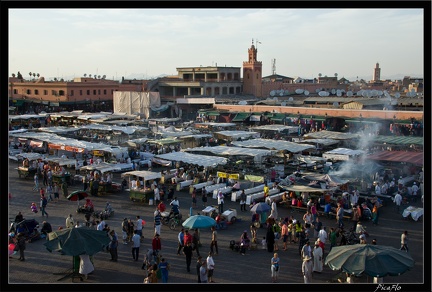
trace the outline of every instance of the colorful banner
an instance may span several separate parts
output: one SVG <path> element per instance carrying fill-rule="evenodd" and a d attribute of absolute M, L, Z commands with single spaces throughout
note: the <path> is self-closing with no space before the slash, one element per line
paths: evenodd
<path fill-rule="evenodd" d="M 237 180 L 239 179 L 239 174 L 230 174 L 223 172 L 217 172 L 217 177 L 226 178 Z"/>

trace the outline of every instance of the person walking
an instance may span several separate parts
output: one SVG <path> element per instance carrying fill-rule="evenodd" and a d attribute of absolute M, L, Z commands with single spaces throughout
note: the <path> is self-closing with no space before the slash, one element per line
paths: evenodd
<path fill-rule="evenodd" d="M 224 196 L 221 190 L 220 192 L 219 190 L 217 198 L 218 204 L 218 208 L 219 214 L 222 214 L 223 213 L 224 197 Z"/>
<path fill-rule="evenodd" d="M 374 205 L 372 211 L 372 221 L 373 225 L 378 225 L 378 206 L 376 205 Z"/>
<path fill-rule="evenodd" d="M 58 202 L 59 200 L 59 186 L 57 182 L 54 182 L 53 187 L 53 192 L 55 201 Z"/>
<path fill-rule="evenodd" d="M 199 250 L 200 240 L 200 236 L 199 231 L 196 227 L 192 236 L 192 242 L 193 250 L 196 251 L 198 258 L 200 255 Z"/>
<path fill-rule="evenodd" d="M 338 203 L 338 206 L 336 211 L 336 215 L 337 223 L 339 228 L 343 228 L 344 224 L 343 222 L 344 210 L 342 204 Z"/>
<path fill-rule="evenodd" d="M 135 231 L 136 230 L 138 235 L 139 235 L 142 241 L 144 238 L 142 232 L 143 227 L 144 223 L 143 218 L 142 220 L 138 214 L 136 217 L 137 221 L 136 219 Z"/>
<path fill-rule="evenodd" d="M 69 214 L 69 216 L 67 217 L 65 222 L 66 228 L 73 228 L 74 226 L 74 219 L 72 215 L 73 214 Z"/>
<path fill-rule="evenodd" d="M 183 227 L 179 233 L 178 234 L 178 238 L 177 236 L 178 242 L 177 256 L 178 255 L 180 255 L 180 251 L 183 249 L 184 245 L 184 231 L 185 231 Z"/>
<path fill-rule="evenodd" d="M 47 219 L 49 217 L 48 213 L 45 210 L 45 209 L 47 206 L 48 201 L 44 195 L 45 194 L 41 194 L 40 203 L 40 208 L 42 215 L 43 216 L 47 215 Z"/>
<path fill-rule="evenodd" d="M 186 257 L 186 264 L 187 272 L 190 272 L 190 268 L 192 257 L 193 249 L 192 251 L 192 246 L 190 241 L 188 241 L 184 247 L 183 249 L 183 253 Z"/>
<path fill-rule="evenodd" d="M 94 266 L 91 260 L 90 261 L 90 256 L 87 254 L 81 254 L 83 255 L 79 255 L 80 260 L 79 269 L 79 274 L 84 275 L 85 280 L 86 279 L 88 278 L 88 274 L 92 273 L 94 270 Z"/>
<path fill-rule="evenodd" d="M 161 241 L 160 236 L 157 232 L 154 236 L 154 238 L 152 240 L 152 245 L 153 253 L 154 255 L 158 255 L 161 250 Z"/>
<path fill-rule="evenodd" d="M 166 258 L 161 258 L 161 260 L 158 266 L 159 271 L 160 269 L 162 283 L 167 283 L 168 281 L 169 270 L 170 266 L 168 262 L 164 259 Z"/>
<path fill-rule="evenodd" d="M 139 252 L 141 240 L 141 238 L 137 230 L 134 230 L 134 234 L 132 237 L 132 252 L 133 260 L 138 261 L 139 256 Z"/>
<path fill-rule="evenodd" d="M 82 179 L 83 187 L 83 191 L 86 191 L 88 187 L 88 180 L 87 175 L 83 175 Z"/>
<path fill-rule="evenodd" d="M 34 186 L 32 190 L 34 191 L 38 191 L 39 189 L 39 177 L 37 173 L 34 175 Z"/>
<path fill-rule="evenodd" d="M 207 192 L 205 187 L 203 187 L 201 192 L 203 205 L 204 209 L 207 205 Z"/>
<path fill-rule="evenodd" d="M 394 202 L 396 206 L 396 208 L 395 208 L 397 213 L 401 212 L 400 211 L 400 207 L 403 199 L 399 191 L 398 191 L 393 199 Z"/>
<path fill-rule="evenodd" d="M 26 248 L 26 242 L 25 235 L 21 232 L 20 231 L 17 235 L 17 243 L 20 256 L 19 259 L 21 261 L 25 261 L 24 251 Z"/>
<path fill-rule="evenodd" d="M 246 211 L 246 199 L 247 197 L 244 190 L 243 189 L 240 195 L 240 203 L 241 211 Z"/>
<path fill-rule="evenodd" d="M 200 276 L 200 283 L 208 283 L 208 275 L 207 277 L 208 272 L 207 265 L 206 261 L 203 261 L 201 265 L 199 270 Z"/>
<path fill-rule="evenodd" d="M 203 263 L 202 258 L 203 257 L 199 256 L 198 255 L 196 265 L 196 269 L 198 281 L 198 283 L 201 283 L 201 278 L 200 269 Z"/>
<path fill-rule="evenodd" d="M 211 228 L 212 232 L 211 237 L 210 251 L 213 255 L 214 248 L 216 252 L 215 254 L 217 255 L 218 253 L 217 236 L 217 232 L 215 226 L 212 226 Z"/>
<path fill-rule="evenodd" d="M 287 249 L 287 244 L 289 239 L 288 238 L 288 227 L 287 222 L 283 221 L 282 224 L 281 231 L 281 235 L 283 243 L 283 250 L 286 251 Z"/>
<path fill-rule="evenodd" d="M 112 229 L 109 233 L 111 240 L 109 244 L 109 251 L 111 255 L 111 261 L 117 262 L 118 258 L 118 250 L 117 252 L 118 246 L 118 238 L 116 232 L 113 230 Z"/>
<path fill-rule="evenodd" d="M 122 222 L 121 224 L 122 230 L 122 234 L 123 244 L 126 245 L 128 244 L 128 219 L 125 217 Z"/>
<path fill-rule="evenodd" d="M 313 272 L 321 273 L 323 269 L 323 251 L 319 244 L 319 241 L 316 241 L 315 244 L 313 251 Z"/>
<path fill-rule="evenodd" d="M 270 252 L 274 252 L 275 237 L 272 224 L 267 227 L 266 237 L 267 251 Z"/>
<path fill-rule="evenodd" d="M 274 253 L 273 257 L 271 259 L 271 274 L 272 282 L 275 283 L 278 281 L 278 277 L 280 264 L 280 258 L 278 257 L 278 253 Z"/>
<path fill-rule="evenodd" d="M 194 186 L 192 193 L 191 192 L 192 204 L 192 208 L 196 208 L 197 199 L 196 196 L 196 189 Z"/>
<path fill-rule="evenodd" d="M 406 230 L 402 233 L 401 238 L 401 246 L 400 250 L 405 250 L 407 252 L 409 251 L 408 246 L 408 231 Z"/>
<path fill-rule="evenodd" d="M 161 213 L 158 206 L 156 209 L 154 213 L 154 233 L 157 234 L 161 235 Z"/>
<path fill-rule="evenodd" d="M 213 253 L 214 252 L 210 251 L 207 257 L 206 262 L 207 266 L 207 270 L 208 282 L 211 283 L 215 283 L 213 280 L 214 271 L 215 265 L 213 258 Z"/>
<path fill-rule="evenodd" d="M 304 283 L 311 283 L 312 281 L 313 266 L 312 259 L 310 256 L 305 256 L 303 259 L 302 268 L 302 272 L 304 279 Z"/>

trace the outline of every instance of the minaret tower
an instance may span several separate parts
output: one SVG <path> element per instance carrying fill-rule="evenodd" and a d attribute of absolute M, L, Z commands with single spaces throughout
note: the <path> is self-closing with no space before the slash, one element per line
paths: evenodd
<path fill-rule="evenodd" d="M 262 62 L 257 60 L 257 48 L 255 48 L 253 38 L 252 40 L 252 44 L 248 51 L 248 61 L 243 62 L 243 94 L 252 94 L 257 97 L 262 97 Z"/>
<path fill-rule="evenodd" d="M 374 67 L 373 81 L 376 82 L 380 81 L 380 75 L 381 69 L 379 68 L 379 64 L 377 61 L 375 68 Z"/>

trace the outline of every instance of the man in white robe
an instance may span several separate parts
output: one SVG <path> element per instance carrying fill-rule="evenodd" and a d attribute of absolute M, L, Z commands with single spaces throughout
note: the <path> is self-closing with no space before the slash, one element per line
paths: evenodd
<path fill-rule="evenodd" d="M 319 242 L 317 241 L 316 240 L 315 245 L 313 252 L 313 272 L 321 273 L 323 269 L 323 253 L 322 249 L 319 245 Z"/>

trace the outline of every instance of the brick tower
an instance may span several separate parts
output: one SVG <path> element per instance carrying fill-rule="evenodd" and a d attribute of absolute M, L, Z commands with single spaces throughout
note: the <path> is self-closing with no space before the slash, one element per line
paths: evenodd
<path fill-rule="evenodd" d="M 257 60 L 257 49 L 254 45 L 254 41 L 252 39 L 252 44 L 248 51 L 248 61 L 243 62 L 243 94 L 251 94 L 257 97 L 262 97 L 262 62 Z"/>

